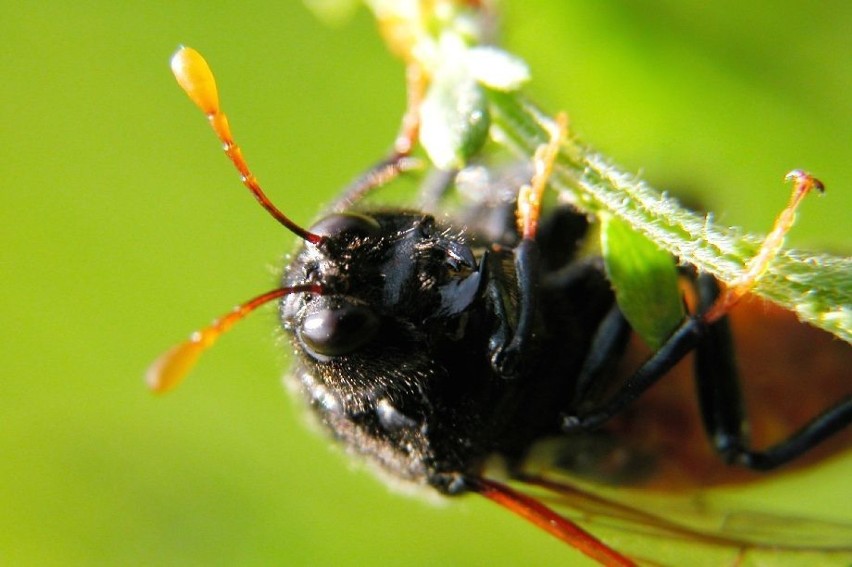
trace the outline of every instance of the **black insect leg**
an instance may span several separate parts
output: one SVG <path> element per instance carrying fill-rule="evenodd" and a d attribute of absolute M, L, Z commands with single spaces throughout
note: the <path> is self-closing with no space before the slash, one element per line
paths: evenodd
<path fill-rule="evenodd" d="M 740 388 L 738 371 L 734 356 L 733 341 L 727 319 L 723 318 L 709 328 L 707 335 L 696 348 L 695 369 L 695 379 L 699 408 L 706 434 L 717 452 L 728 462 L 733 462 L 749 443 L 747 422 Z M 719 294 L 719 287 L 714 278 L 703 274 L 697 278 L 695 282 L 699 298 L 699 311 L 704 312 L 714 304 Z"/>
<path fill-rule="evenodd" d="M 514 264 L 517 281 L 517 322 L 511 341 L 505 348 L 501 348 L 491 356 L 492 366 L 499 375 L 506 377 L 516 376 L 523 362 L 521 357 L 529 351 L 527 347 L 532 337 L 539 292 L 541 254 L 536 237 L 541 214 L 542 195 L 557 158 L 560 147 L 567 135 L 567 115 L 560 113 L 552 127 L 550 140 L 537 148 L 533 157 L 534 171 L 529 183 L 522 186 L 518 189 L 517 208 L 518 231 L 522 239 L 514 250 Z"/>
<path fill-rule="evenodd" d="M 507 323 L 500 326 L 491 341 L 491 356 L 492 366 L 499 375 L 508 378 L 516 376 L 522 363 L 522 356 L 532 335 L 538 294 L 538 273 L 539 253 L 538 244 L 532 239 L 524 238 L 514 250 L 514 262 L 517 279 L 517 322 L 514 330 L 510 330 Z M 507 321 L 501 292 L 492 285 L 490 294 L 496 310 L 501 310 L 502 321 Z"/>
<path fill-rule="evenodd" d="M 763 451 L 742 450 L 731 457 L 737 463 L 756 470 L 769 470 L 782 465 L 804 453 L 832 435 L 840 431 L 852 423 L 852 396 L 848 396 L 835 405 L 817 416 L 799 430 L 783 441 L 776 444 Z"/>
<path fill-rule="evenodd" d="M 747 424 L 734 356 L 733 343 L 727 321 L 723 319 L 709 327 L 706 337 L 696 347 L 695 374 L 699 405 L 705 429 L 714 448 L 728 463 L 735 463 L 757 470 L 768 470 L 784 464 L 810 449 L 826 438 L 852 423 L 852 397 L 848 397 L 819 415 L 788 438 L 762 451 L 751 450 L 747 432 Z M 706 311 L 715 302 L 718 295 L 718 286 L 713 278 L 707 275 L 698 277 L 697 284 L 702 312 Z"/>
<path fill-rule="evenodd" d="M 569 432 L 594 430 L 620 412 L 659 380 L 681 360 L 685 355 L 694 350 L 707 333 L 708 326 L 699 316 L 689 316 L 681 324 L 659 349 L 631 376 L 609 400 L 593 411 L 581 416 L 566 416 L 563 420 L 562 427 L 564 431 Z"/>
<path fill-rule="evenodd" d="M 514 252 L 514 262 L 518 281 L 517 281 L 519 297 L 518 304 L 518 323 L 511 341 L 506 350 L 506 354 L 511 354 L 516 358 L 525 348 L 526 344 L 531 338 L 534 320 L 535 311 L 538 298 L 539 250 L 538 245 L 534 240 L 526 238 L 521 240 Z"/>
<path fill-rule="evenodd" d="M 563 419 L 563 430 L 570 432 L 581 430 L 593 430 L 617 414 L 654 384 L 691 350 L 696 350 L 696 378 L 700 409 L 706 430 L 714 447 L 727 461 L 758 470 L 767 470 L 778 467 L 802 454 L 833 434 L 852 423 L 852 396 L 847 397 L 817 416 L 788 438 L 760 452 L 748 448 L 747 427 L 729 329 L 725 318 L 708 325 L 702 316 L 689 316 L 661 347 L 629 378 L 615 395 L 599 408 L 583 416 L 569 416 Z M 716 285 L 708 276 L 701 276 L 697 282 L 702 309 L 713 303 L 718 292 Z"/>
<path fill-rule="evenodd" d="M 614 362 L 622 357 L 632 330 L 617 304 L 613 306 L 601 322 L 594 336 L 587 356 L 575 385 L 574 400 L 580 401 L 591 400 L 600 393 L 601 387 L 604 383 L 603 377 L 611 371 Z"/>
<path fill-rule="evenodd" d="M 494 319 L 497 323 L 496 327 L 491 333 L 489 340 L 488 350 L 492 363 L 492 367 L 496 368 L 496 358 L 499 352 L 505 348 L 509 343 L 512 334 L 512 330 L 508 320 L 508 316 L 504 300 L 504 293 L 505 291 L 501 285 L 501 280 L 497 278 L 486 277 L 485 297 L 494 315 Z M 496 255 L 483 259 L 483 262 L 492 261 L 499 263 L 500 261 Z M 491 271 L 498 268 L 487 268 Z"/>

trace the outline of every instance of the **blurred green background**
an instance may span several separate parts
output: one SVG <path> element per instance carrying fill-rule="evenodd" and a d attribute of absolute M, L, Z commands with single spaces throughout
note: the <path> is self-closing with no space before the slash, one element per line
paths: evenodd
<path fill-rule="evenodd" d="M 298 2 L 132 2 L 125 4 L 88 1 L 7 4 L 0 19 L 0 173 L 2 356 L 0 408 L 0 563 L 5 565 L 446 564 L 571 564 L 577 555 L 531 527 L 475 497 L 437 506 L 395 495 L 305 426 L 301 413 L 279 384 L 288 359 L 274 339 L 272 309 L 249 319 L 210 352 L 187 382 L 171 395 L 156 399 L 145 390 L 141 376 L 148 363 L 164 349 L 236 303 L 274 286 L 276 267 L 295 239 L 267 217 L 240 186 L 199 113 L 176 87 L 167 62 L 178 43 L 200 49 L 212 64 L 236 137 L 273 200 L 293 218 L 307 223 L 336 190 L 388 149 L 404 104 L 402 69 L 385 51 L 365 10 L 339 30 L 323 25 Z M 827 196 L 807 202 L 791 240 L 797 245 L 849 250 L 852 195 L 852 4 L 839 0 L 815 3 L 746 1 L 568 2 L 505 2 L 504 43 L 531 64 L 534 80 L 529 90 L 545 108 L 569 110 L 575 131 L 630 170 L 640 170 L 657 187 L 692 192 L 723 221 L 764 232 L 787 198 L 780 178 L 794 166 L 811 170 L 828 184 Z M 852 462 L 848 457 L 802 474 L 777 477 L 742 493 L 756 506 L 812 512 L 820 517 L 852 520 L 848 508 Z"/>

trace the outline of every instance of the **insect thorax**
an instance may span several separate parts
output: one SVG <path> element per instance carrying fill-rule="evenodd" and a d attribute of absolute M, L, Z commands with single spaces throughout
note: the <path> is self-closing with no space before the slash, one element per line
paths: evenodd
<path fill-rule="evenodd" d="M 437 224 L 432 217 L 418 213 L 394 211 L 370 214 L 377 226 L 348 234 L 333 234 L 325 245 L 305 244 L 285 272 L 284 285 L 319 282 L 329 290 L 323 295 L 297 294 L 284 298 L 281 308 L 282 324 L 291 336 L 298 361 L 293 374 L 320 420 L 342 443 L 372 459 L 399 478 L 433 485 L 444 493 L 459 490 L 458 475 L 475 472 L 490 454 L 498 452 L 512 459 L 520 458 L 534 440 L 558 432 L 558 415 L 570 403 L 571 377 L 577 372 L 589 340 L 586 319 L 599 319 L 607 306 L 588 310 L 588 301 L 542 293 L 548 308 L 539 310 L 535 339 L 525 354 L 523 372 L 510 379 L 496 374 L 492 364 L 495 335 L 505 319 L 515 317 L 515 285 L 511 250 L 488 250 L 470 237 L 470 231 L 450 230 Z M 497 277 L 507 290 L 505 314 L 495 308 L 485 288 Z M 593 303 L 609 302 L 606 286 Z M 577 309 L 590 312 L 577 319 Z M 339 229 L 337 218 L 328 223 Z"/>

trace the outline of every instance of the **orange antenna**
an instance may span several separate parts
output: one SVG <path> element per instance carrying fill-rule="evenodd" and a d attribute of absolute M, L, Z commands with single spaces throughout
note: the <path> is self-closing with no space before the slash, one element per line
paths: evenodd
<path fill-rule="evenodd" d="M 162 393 L 170 390 L 179 384 L 184 377 L 194 366 L 201 354 L 215 343 L 218 338 L 235 324 L 263 304 L 292 293 L 304 292 L 320 294 L 324 291 L 319 284 L 305 284 L 295 286 L 278 288 L 263 294 L 235 307 L 231 312 L 217 319 L 207 327 L 193 333 L 188 340 L 173 347 L 158 358 L 149 368 L 146 373 L 146 381 L 150 389 L 157 393 Z"/>
<path fill-rule="evenodd" d="M 215 79 L 210 67 L 200 53 L 191 48 L 181 46 L 171 59 L 171 69 L 177 81 L 193 102 L 197 106 L 205 113 L 214 131 L 223 144 L 223 148 L 225 153 L 241 175 L 241 181 L 252 193 L 261 205 L 277 220 L 288 229 L 304 240 L 316 244 L 324 240 L 321 236 L 310 232 L 293 222 L 276 207 L 272 203 L 265 194 L 243 158 L 242 153 L 232 136 L 226 115 L 221 111 Z"/>
<path fill-rule="evenodd" d="M 810 174 L 800 169 L 796 169 L 785 175 L 785 181 L 793 182 L 793 189 L 788 204 L 777 217 L 772 230 L 762 243 L 757 253 L 748 263 L 745 270 L 736 280 L 729 283 L 725 291 L 703 316 L 704 320 L 711 323 L 721 318 L 745 295 L 750 291 L 766 271 L 783 246 L 784 238 L 795 222 L 795 213 L 802 200 L 814 189 L 821 194 L 825 191 L 824 183 Z"/>

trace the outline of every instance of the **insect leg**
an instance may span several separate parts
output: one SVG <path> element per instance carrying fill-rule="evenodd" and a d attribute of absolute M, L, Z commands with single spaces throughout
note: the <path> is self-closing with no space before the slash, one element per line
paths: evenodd
<path fill-rule="evenodd" d="M 570 415 L 563 417 L 562 428 L 565 432 L 587 431 L 595 429 L 620 412 L 659 380 L 681 360 L 686 354 L 695 349 L 706 334 L 708 325 L 700 316 L 688 316 L 672 334 L 619 389 L 610 399 L 594 410 L 582 416 Z"/>
<path fill-rule="evenodd" d="M 735 455 L 735 462 L 752 469 L 761 470 L 770 470 L 786 463 L 812 448 L 822 441 L 852 424 L 852 396 L 848 396 L 827 410 L 818 415 L 796 432 L 784 440 L 762 451 L 742 450 Z"/>
<path fill-rule="evenodd" d="M 616 303 L 601 322 L 593 337 L 589 352 L 575 385 L 574 401 L 581 402 L 598 393 L 599 389 L 597 386 L 602 385 L 602 378 L 612 367 L 613 362 L 619 359 L 624 351 L 631 333 L 631 328 Z"/>
<path fill-rule="evenodd" d="M 517 321 L 515 328 L 511 329 L 504 299 L 507 290 L 502 289 L 499 279 L 489 278 L 486 287 L 486 295 L 499 323 L 490 340 L 489 348 L 492 367 L 501 376 L 509 378 L 517 374 L 526 345 L 532 334 L 536 303 L 538 295 L 537 269 L 539 252 L 537 243 L 531 239 L 524 239 L 513 251 L 518 290 Z M 495 254 L 493 262 L 501 262 Z"/>
<path fill-rule="evenodd" d="M 727 319 L 723 318 L 710 327 L 706 336 L 696 348 L 695 369 L 696 388 L 700 412 L 705 430 L 715 449 L 726 461 L 731 462 L 748 442 L 747 425 L 739 382 L 738 370 L 734 357 L 733 341 Z M 718 284 L 712 276 L 700 274 L 695 282 L 699 299 L 699 310 L 704 312 L 716 302 L 720 293 Z"/>
<path fill-rule="evenodd" d="M 426 79 L 420 65 L 412 61 L 406 66 L 406 78 L 407 94 L 406 109 L 401 122 L 400 130 L 395 140 L 393 149 L 389 155 L 370 168 L 347 187 L 333 204 L 331 208 L 336 212 L 344 211 L 374 188 L 381 186 L 405 172 L 419 167 L 419 160 L 409 157 L 419 136 L 420 120 L 420 109 L 426 86 Z"/>
<path fill-rule="evenodd" d="M 772 231 L 763 242 L 757 254 L 748 264 L 740 278 L 732 284 L 708 306 L 702 306 L 698 315 L 688 316 L 658 350 L 629 378 L 612 398 L 595 411 L 584 416 L 566 416 L 562 425 L 564 431 L 588 430 L 596 428 L 619 412 L 657 381 L 690 351 L 698 347 L 714 324 L 722 320 L 727 313 L 759 280 L 781 248 L 784 237 L 793 224 L 797 207 L 805 196 L 813 190 L 824 192 L 824 186 L 819 180 L 801 170 L 794 170 L 787 175 L 786 179 L 793 182 L 794 186 L 789 203 L 777 218 Z M 847 398 L 815 419 L 785 442 L 760 454 L 744 452 L 736 459 L 753 468 L 773 468 L 794 457 L 848 424 L 852 419 L 852 399 Z M 726 376 L 717 392 L 705 395 L 705 400 L 739 398 L 736 375 L 732 368 L 734 363 L 717 360 L 705 364 L 720 368 L 712 370 L 713 375 Z M 723 437 L 725 430 L 742 431 L 740 410 L 730 410 L 715 422 Z M 714 331 L 720 334 L 701 348 L 711 349 L 714 342 L 731 340 L 722 336 L 723 331 Z M 711 419 L 715 409 L 709 408 L 707 419 Z M 732 348 L 726 346 L 727 358 L 731 357 Z M 706 402 L 722 407 L 723 403 Z"/>
<path fill-rule="evenodd" d="M 747 449 L 745 419 L 730 335 L 724 319 L 709 325 L 701 315 L 688 317 L 665 343 L 628 379 L 614 396 L 597 409 L 583 416 L 568 416 L 563 419 L 562 429 L 567 432 L 595 429 L 617 414 L 654 384 L 691 350 L 696 350 L 696 378 L 698 382 L 699 402 L 705 428 L 716 450 L 729 461 L 757 470 L 767 470 L 778 467 L 800 455 L 852 423 L 852 396 L 848 396 L 816 417 L 786 439 L 762 451 Z M 703 305 L 715 304 L 718 290 L 702 277 L 698 283 Z"/>
<path fill-rule="evenodd" d="M 420 164 L 419 160 L 393 151 L 389 156 L 381 160 L 359 176 L 344 190 L 331 206 L 331 210 L 335 212 L 343 212 L 350 208 L 352 204 L 364 197 L 368 192 L 389 182 L 403 173 L 419 168 Z"/>
<path fill-rule="evenodd" d="M 749 448 L 750 443 L 747 433 L 746 420 L 733 351 L 733 342 L 725 318 L 709 327 L 706 337 L 696 346 L 695 374 L 700 409 L 705 430 L 715 449 L 727 462 L 739 464 L 757 470 L 769 470 L 782 465 L 810 449 L 823 440 L 852 423 L 852 397 L 847 397 L 817 416 L 796 432 L 784 440 L 762 451 L 755 451 Z M 718 286 L 713 278 L 707 275 L 698 277 L 697 284 L 702 312 L 716 303 L 719 293 Z"/>
<path fill-rule="evenodd" d="M 534 171 L 530 183 L 520 187 L 517 203 L 518 230 L 521 236 L 521 241 L 514 250 L 514 262 L 518 289 L 517 324 L 510 342 L 504 347 L 499 348 L 492 356 L 492 366 L 501 376 L 511 376 L 516 375 L 521 358 L 532 335 L 538 296 L 540 250 L 536 239 L 542 203 L 542 195 L 550 176 L 560 148 L 567 135 L 567 115 L 560 112 L 553 127 L 550 140 L 537 149 L 533 159 Z"/>

